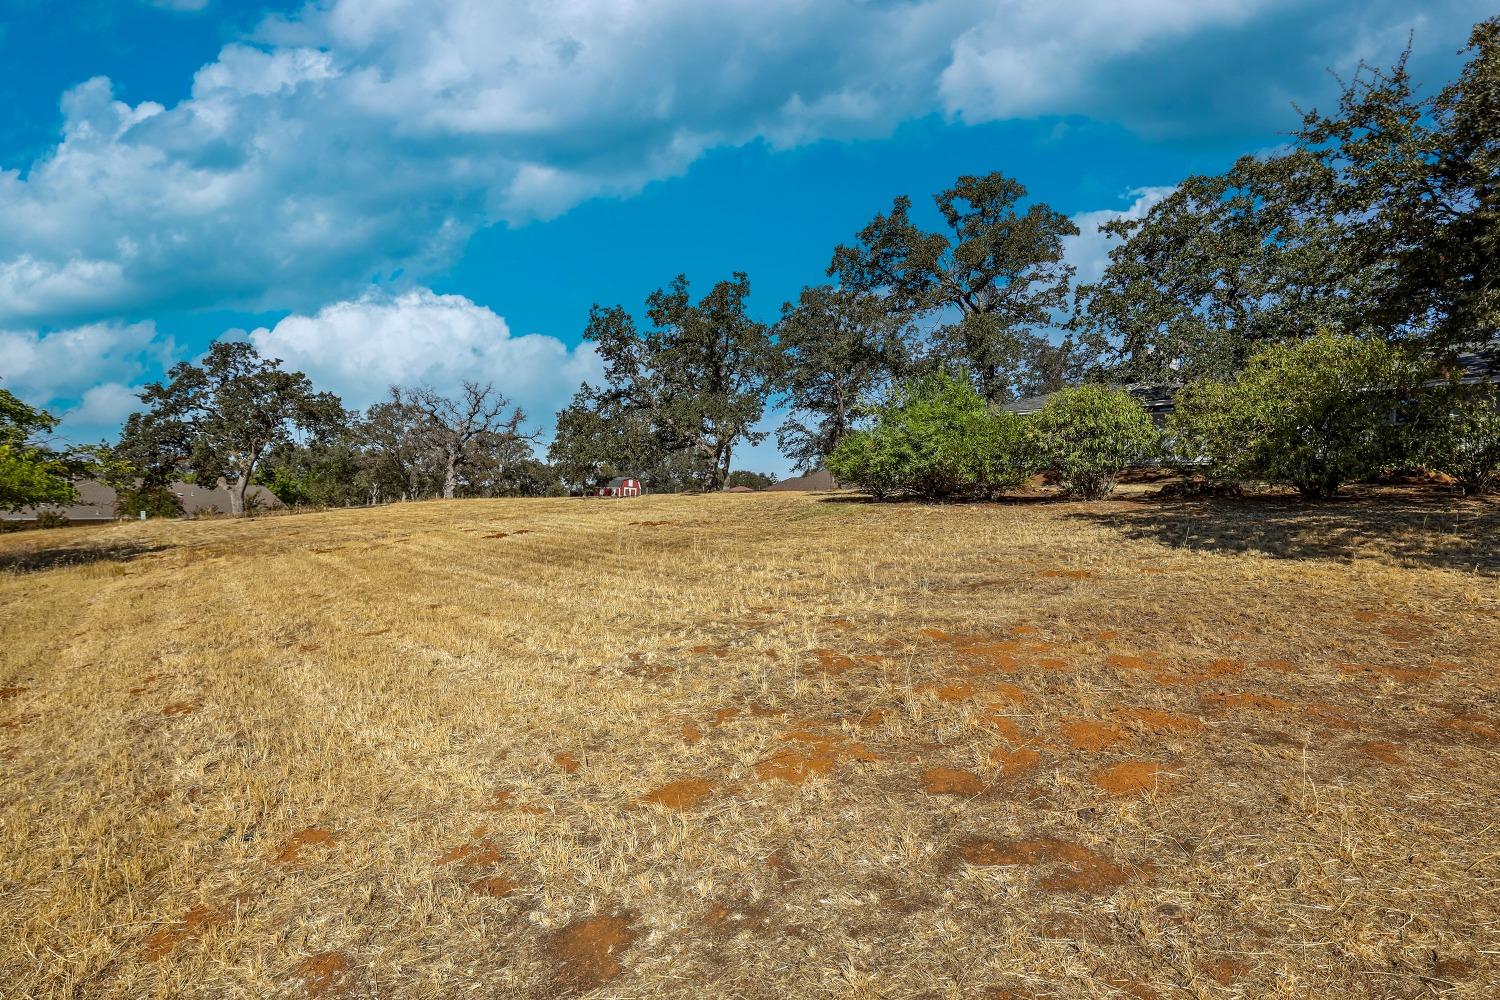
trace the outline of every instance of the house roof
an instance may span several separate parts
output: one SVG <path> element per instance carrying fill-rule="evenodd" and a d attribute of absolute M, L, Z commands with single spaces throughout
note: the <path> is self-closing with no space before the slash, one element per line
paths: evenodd
<path fill-rule="evenodd" d="M 838 489 L 839 485 L 828 470 L 821 468 L 805 475 L 782 480 L 768 487 L 769 491 L 821 491 Z"/>
<path fill-rule="evenodd" d="M 636 477 L 616 477 L 611 479 L 607 485 L 611 487 L 622 487 L 628 482 L 637 482 Z"/>
<path fill-rule="evenodd" d="M 0 512 L 0 519 L 27 521 L 34 520 L 41 511 L 57 512 L 72 522 L 95 522 L 115 520 L 116 491 L 105 483 L 90 479 L 75 481 L 79 499 L 74 504 L 29 506 L 17 511 Z M 222 479 L 212 488 L 181 482 L 171 483 L 169 487 L 181 500 L 184 514 L 191 516 L 215 512 L 227 513 L 232 509 L 230 491 Z M 262 509 L 282 507 L 282 503 L 265 487 L 252 484 L 246 492 L 246 503 Z"/>

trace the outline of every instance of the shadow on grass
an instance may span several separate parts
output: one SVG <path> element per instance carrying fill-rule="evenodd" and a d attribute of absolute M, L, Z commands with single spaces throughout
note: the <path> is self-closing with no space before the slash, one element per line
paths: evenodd
<path fill-rule="evenodd" d="M 1358 495 L 1313 505 L 1285 497 L 1255 497 L 1233 500 L 1151 500 L 1121 508 L 1107 506 L 1071 511 L 1064 515 L 1119 531 L 1127 538 L 1198 551 L 1251 552 L 1287 559 L 1334 559 L 1375 558 L 1436 568 L 1500 575 L 1500 503 L 1429 494 Z"/>
<path fill-rule="evenodd" d="M 169 546 L 159 544 L 119 543 L 110 545 L 87 545 L 48 547 L 0 553 L 0 572 L 21 573 L 33 573 L 57 568 L 79 566 L 101 563 L 125 563 L 144 555 L 166 550 Z"/>

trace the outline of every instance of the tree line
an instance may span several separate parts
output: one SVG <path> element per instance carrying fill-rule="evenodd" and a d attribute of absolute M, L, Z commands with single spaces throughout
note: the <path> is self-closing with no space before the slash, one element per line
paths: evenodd
<path fill-rule="evenodd" d="M 739 272 L 696 295 L 683 275 L 646 297 L 642 323 L 622 305 L 594 305 L 584 333 L 605 365 L 602 385 L 583 385 L 557 417 L 545 460 L 536 456 L 524 413 L 488 385 L 468 384 L 450 397 L 422 387 L 393 387 L 389 398 L 357 414 L 243 343 L 216 342 L 201 364 L 180 364 L 141 394 L 147 410 L 130 418 L 118 443 L 93 458 L 147 492 L 184 470 L 233 483 L 242 502 L 248 483 L 262 482 L 288 502 L 334 505 L 439 496 L 537 495 L 584 489 L 617 475 L 637 476 L 658 492 L 723 489 L 740 446 L 762 442 L 765 412 L 778 401 L 788 411 L 775 440 L 800 470 L 836 464 L 850 481 L 897 493 L 980 492 L 1094 447 L 1067 428 L 1097 417 L 1143 458 L 1165 441 L 1215 475 L 1289 482 L 1313 496 L 1328 489 L 1245 455 L 1296 452 L 1300 436 L 1383 442 L 1333 477 L 1342 482 L 1382 463 L 1457 461 L 1458 452 L 1483 454 L 1494 388 L 1466 386 L 1439 401 L 1432 391 L 1464 351 L 1492 347 L 1500 314 L 1500 17 L 1474 26 L 1459 77 L 1424 96 L 1401 59 L 1387 69 L 1361 65 L 1330 112 L 1306 111 L 1281 149 L 1240 159 L 1222 174 L 1188 177 L 1139 219 L 1118 219 L 1101 228 L 1114 238 L 1102 276 L 1080 285 L 1064 251 L 1077 226 L 1006 175 L 964 176 L 933 198 L 935 227 L 924 227 L 904 195 L 832 252 L 824 283 L 807 287 L 768 324 L 749 314 L 750 280 Z M 1157 443 L 1134 439 L 1139 420 L 1118 396 L 1069 391 L 1062 408 L 1024 432 L 998 409 L 1016 397 L 1146 382 L 1179 390 L 1179 414 Z M 62 461 L 34 441 L 41 417 L 15 417 L 0 398 L 0 483 L 26 482 L 12 466 Z M 922 481 L 921 453 L 946 433 L 965 455 L 954 488 L 891 489 L 890 483 Z M 1379 397 L 1384 424 L 1378 433 L 1352 417 Z M 1420 416 L 1389 394 L 1400 391 L 1427 399 Z M 1359 385 L 1361 395 L 1319 393 L 1318 387 Z"/>

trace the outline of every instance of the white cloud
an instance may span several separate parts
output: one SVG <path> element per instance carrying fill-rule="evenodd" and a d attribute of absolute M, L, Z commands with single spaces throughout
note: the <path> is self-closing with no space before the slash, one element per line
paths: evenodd
<path fill-rule="evenodd" d="M 591 197 L 632 194 L 653 180 L 680 174 L 709 149 L 763 139 L 780 148 L 822 139 L 886 134 L 902 121 L 936 112 L 969 121 L 1019 115 L 1093 115 L 1151 128 L 1237 121 L 1238 110 L 1274 101 L 1284 115 L 1290 91 L 1267 81 L 1326 86 L 1322 65 L 1343 65 L 1351 32 L 1384 43 L 1420 21 L 1419 45 L 1451 51 L 1485 0 L 1435 0 L 1419 15 L 1403 0 L 1370 0 L 1355 11 L 1276 0 L 1068 0 L 658 0 L 650 3 L 615 0 L 325 0 L 266 23 L 255 38 L 229 45 L 195 76 L 190 97 L 174 106 L 119 101 L 108 79 L 92 79 L 64 94 L 62 140 L 25 169 L 0 170 L 0 325 L 66 325 L 161 305 L 307 310 L 399 272 L 418 280 L 448 266 L 477 227 L 549 218 Z M 1240 67 L 1240 50 L 1258 53 L 1254 66 Z"/>
<path fill-rule="evenodd" d="M 248 337 L 261 354 L 283 359 L 288 367 L 307 373 L 318 388 L 338 392 L 346 406 L 361 407 L 384 398 L 390 385 L 429 385 L 441 391 L 453 391 L 465 380 L 490 382 L 527 411 L 534 425 L 547 427 L 583 381 L 600 382 L 603 368 L 591 344 L 571 349 L 556 338 L 537 334 L 513 335 L 502 316 L 459 295 L 440 295 L 424 288 L 393 296 L 374 290 L 357 299 L 331 304 L 311 315 L 290 315 L 271 328 L 256 329 Z"/>
<path fill-rule="evenodd" d="M 89 388 L 83 395 L 79 403 L 62 413 L 61 433 L 73 440 L 78 440 L 86 429 L 104 428 L 106 433 L 89 435 L 93 437 L 110 437 L 130 413 L 144 408 L 138 396 L 141 387 L 130 387 L 117 382 L 109 382 Z"/>
<path fill-rule="evenodd" d="M 1152 186 L 1132 190 L 1128 193 L 1134 200 L 1125 209 L 1102 209 L 1078 213 L 1071 218 L 1080 231 L 1078 236 L 1064 237 L 1064 253 L 1067 261 L 1076 268 L 1075 285 L 1096 281 L 1102 274 L 1108 263 L 1108 252 L 1118 241 L 1098 230 L 1101 225 L 1116 220 L 1140 220 L 1155 205 L 1175 191 L 1175 186 Z"/>
<path fill-rule="evenodd" d="M 0 375 L 6 387 L 34 405 L 47 406 L 84 397 L 90 388 L 104 382 L 130 382 L 169 361 L 176 349 L 170 338 L 160 337 L 153 321 L 130 324 L 96 323 L 48 333 L 0 330 Z"/>

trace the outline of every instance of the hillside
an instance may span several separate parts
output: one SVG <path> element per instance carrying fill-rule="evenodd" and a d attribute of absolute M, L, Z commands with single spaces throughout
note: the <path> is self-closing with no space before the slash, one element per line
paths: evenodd
<path fill-rule="evenodd" d="M 1500 970 L 1500 861 L 1493 848 L 1500 787 L 1500 506 L 1409 491 L 1313 507 L 1276 499 L 1210 506 L 1130 500 L 937 507 L 787 493 L 622 500 L 455 501 L 244 520 L 139 523 L 0 536 L 0 992 L 14 996 L 208 996 L 1037 997 L 1484 996 Z"/>

